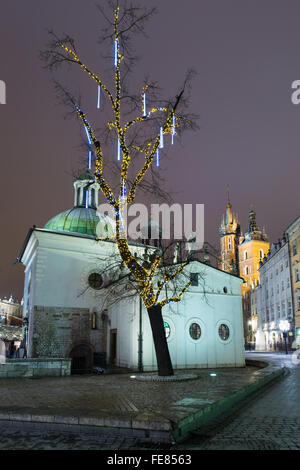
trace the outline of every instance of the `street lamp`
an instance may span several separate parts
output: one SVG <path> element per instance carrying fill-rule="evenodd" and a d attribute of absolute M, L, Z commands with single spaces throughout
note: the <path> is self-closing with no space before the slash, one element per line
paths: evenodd
<path fill-rule="evenodd" d="M 286 354 L 288 354 L 287 345 L 287 333 L 290 329 L 290 323 L 286 320 L 281 320 L 279 323 L 279 327 L 283 334 L 283 336 L 285 343 Z"/>

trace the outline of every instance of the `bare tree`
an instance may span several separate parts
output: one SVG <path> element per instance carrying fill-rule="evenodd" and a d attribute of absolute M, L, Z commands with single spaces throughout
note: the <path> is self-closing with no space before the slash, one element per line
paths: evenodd
<path fill-rule="evenodd" d="M 180 135 L 185 129 L 196 129 L 195 116 L 186 114 L 192 71 L 187 73 L 182 86 L 175 97 L 167 100 L 160 98 L 159 89 L 156 83 L 146 79 L 138 94 L 129 91 L 129 76 L 132 72 L 136 59 L 133 52 L 133 34 L 145 34 L 144 24 L 155 14 L 155 9 L 137 6 L 137 4 L 125 0 L 120 8 L 119 2 L 108 1 L 112 19 L 101 5 L 99 9 L 106 23 L 101 39 L 101 44 L 107 43 L 114 46 L 114 82 L 111 86 L 83 62 L 75 46 L 75 41 L 69 36 L 59 38 L 52 31 L 49 47 L 40 55 L 51 71 L 64 64 L 79 66 L 99 87 L 111 105 L 111 118 L 99 134 L 101 138 L 96 136 L 97 132 L 90 122 L 86 112 L 81 105 L 80 97 L 75 98 L 72 93 L 55 80 L 55 87 L 62 102 L 69 107 L 71 113 L 75 113 L 81 122 L 93 147 L 95 158 L 95 176 L 103 194 L 113 210 L 116 224 L 116 243 L 121 257 L 137 287 L 148 313 L 152 331 L 158 367 L 158 374 L 164 376 L 174 374 L 166 340 L 162 315 L 162 307 L 171 302 L 179 302 L 190 285 L 190 280 L 178 292 L 162 297 L 166 285 L 182 273 L 188 261 L 167 269 L 157 285 L 155 279 L 162 263 L 162 254 L 158 251 L 149 263 L 140 260 L 132 253 L 122 222 L 124 210 L 135 201 L 137 189 L 145 185 L 148 191 L 152 188 L 151 182 L 145 183 L 148 175 L 156 179 L 153 162 L 163 143 L 164 135 Z M 120 164 L 117 168 L 119 179 L 117 190 L 110 185 L 104 172 L 106 163 L 110 157 L 110 152 L 106 153 L 107 144 L 113 140 L 118 142 L 120 153 Z M 149 112 L 145 110 L 144 101 L 146 93 Z"/>

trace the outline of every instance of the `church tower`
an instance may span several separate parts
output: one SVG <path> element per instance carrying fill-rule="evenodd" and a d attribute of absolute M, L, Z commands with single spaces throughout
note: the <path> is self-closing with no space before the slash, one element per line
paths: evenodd
<path fill-rule="evenodd" d="M 259 283 L 259 263 L 267 254 L 269 250 L 269 245 L 268 238 L 264 231 L 258 228 L 256 220 L 256 214 L 252 208 L 249 212 L 249 223 L 247 231 L 245 232 L 245 236 L 240 236 L 239 249 L 240 276 L 244 279 L 244 283 L 242 286 L 242 295 L 244 296 L 249 290 L 253 290 Z"/>
<path fill-rule="evenodd" d="M 240 234 L 240 227 L 237 215 L 233 213 L 231 204 L 229 198 L 229 190 L 227 189 L 228 194 L 228 198 L 226 206 L 226 210 L 225 214 L 223 214 L 219 228 L 220 238 L 221 255 L 221 259 L 218 268 L 229 273 L 239 275 L 238 243 Z"/>

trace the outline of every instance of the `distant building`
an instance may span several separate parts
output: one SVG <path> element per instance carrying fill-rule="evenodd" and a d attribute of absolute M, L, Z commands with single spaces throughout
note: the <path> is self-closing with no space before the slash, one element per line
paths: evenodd
<path fill-rule="evenodd" d="M 0 340 L 4 342 L 6 348 L 7 356 L 12 357 L 16 350 L 20 346 L 23 336 L 22 326 L 23 306 L 23 301 L 20 303 L 14 299 L 12 294 L 9 299 L 6 298 L 0 299 Z"/>
<path fill-rule="evenodd" d="M 233 215 L 232 206 L 228 198 L 225 215 L 222 216 L 221 223 L 219 228 L 221 255 L 219 264 L 219 268 L 227 272 L 238 275 L 244 279 L 241 290 L 243 301 L 243 311 L 244 333 L 245 343 L 254 343 L 255 339 L 255 332 L 257 329 L 257 312 L 255 288 L 259 282 L 259 263 L 269 251 L 269 245 L 268 238 L 264 231 L 259 229 L 256 222 L 256 214 L 252 208 L 249 212 L 249 224 L 244 236 L 242 235 L 237 215 Z"/>
<path fill-rule="evenodd" d="M 256 214 L 252 208 L 249 212 L 249 224 L 244 236 L 241 234 L 239 241 L 239 262 L 240 274 L 244 281 L 242 288 L 242 294 L 243 296 L 258 285 L 259 279 L 259 263 L 269 251 L 269 244 L 267 235 L 258 228 L 256 221 Z"/>
<path fill-rule="evenodd" d="M 267 254 L 269 250 L 269 245 L 268 238 L 264 231 L 259 229 L 256 222 L 256 214 L 252 208 L 249 212 L 249 224 L 244 236 L 242 234 L 239 240 L 239 263 L 240 275 L 244 280 L 242 288 L 244 323 L 245 337 L 247 343 L 252 343 L 252 347 L 254 347 L 255 335 L 255 331 L 257 331 L 257 321 L 256 298 L 255 289 L 259 282 L 260 274 L 259 272 L 260 262 Z"/>
<path fill-rule="evenodd" d="M 0 325 L 7 325 L 22 326 L 23 305 L 23 301 L 19 302 L 13 299 L 12 294 L 9 299 L 4 298 L 0 300 Z"/>
<path fill-rule="evenodd" d="M 276 243 L 271 244 L 270 252 L 264 258 L 260 264 L 260 284 L 256 289 L 257 300 L 258 322 L 256 337 L 256 350 L 271 350 L 282 349 L 284 346 L 283 334 L 279 326 L 281 320 L 288 320 L 290 327 L 288 334 L 288 340 L 290 347 L 294 339 L 294 322 L 291 279 L 291 275 L 289 253 L 289 245 L 285 236 Z"/>
<path fill-rule="evenodd" d="M 235 214 L 233 214 L 232 207 L 228 197 L 228 201 L 226 207 L 226 213 L 222 216 L 221 223 L 219 228 L 221 251 L 221 257 L 219 265 L 219 269 L 229 273 L 239 275 L 239 270 L 238 247 L 240 232 L 240 226 L 238 220 L 238 216 Z"/>
<path fill-rule="evenodd" d="M 292 292 L 294 309 L 295 321 L 295 332 L 296 336 L 295 338 L 297 347 L 300 347 L 300 216 L 290 224 L 286 230 L 287 238 L 288 236 L 290 257 L 291 270 Z"/>

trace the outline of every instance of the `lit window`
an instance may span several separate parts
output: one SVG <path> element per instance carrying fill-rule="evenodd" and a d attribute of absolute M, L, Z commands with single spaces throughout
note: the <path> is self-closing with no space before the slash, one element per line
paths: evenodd
<path fill-rule="evenodd" d="M 192 339 L 197 340 L 200 338 L 201 334 L 201 329 L 199 325 L 200 324 L 194 323 L 190 324 L 189 333 Z"/>
<path fill-rule="evenodd" d="M 294 257 L 297 253 L 297 248 L 296 241 L 294 241 L 293 244 L 293 255 Z"/>
<path fill-rule="evenodd" d="M 167 339 L 170 335 L 170 325 L 165 321 L 164 320 L 164 323 L 165 335 Z"/>
<path fill-rule="evenodd" d="M 97 329 L 97 315 L 96 313 L 92 313 L 92 329 Z"/>

